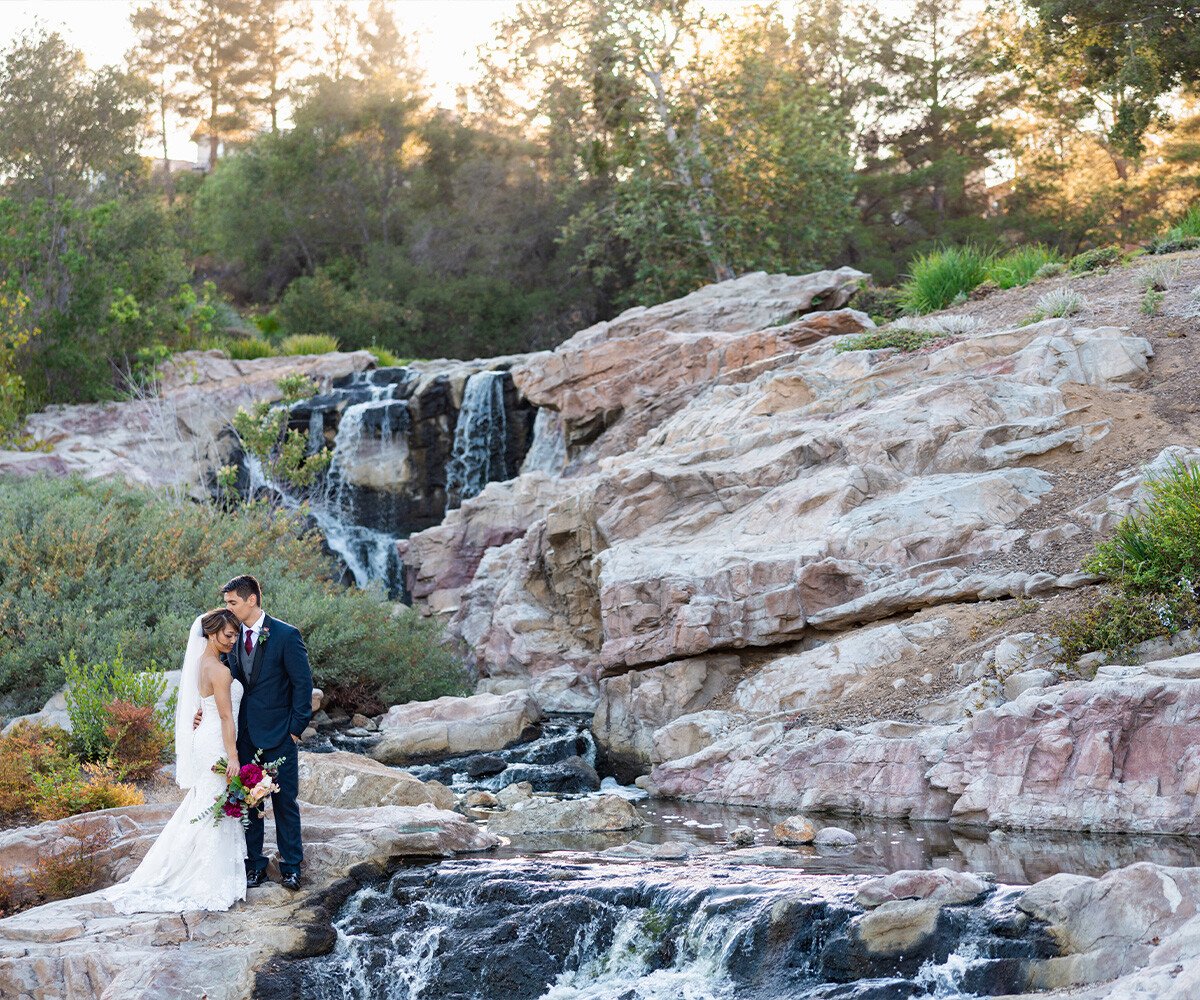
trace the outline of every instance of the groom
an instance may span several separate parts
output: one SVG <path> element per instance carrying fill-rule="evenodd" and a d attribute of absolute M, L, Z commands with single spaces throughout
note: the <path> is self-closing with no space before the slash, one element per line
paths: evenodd
<path fill-rule="evenodd" d="M 302 850 L 300 814 L 296 799 L 298 792 L 298 743 L 311 718 L 312 679 L 307 649 L 296 627 L 268 616 L 261 610 L 262 591 L 255 577 L 241 574 L 222 587 L 225 604 L 242 625 L 239 643 L 225 658 L 233 676 L 244 685 L 238 723 L 237 751 L 242 765 L 251 761 L 257 751 L 263 763 L 284 759 L 276 778 L 281 790 L 272 796 L 283 887 L 298 890 Z M 264 822 L 253 809 L 246 833 L 247 854 L 247 888 L 259 887 L 266 879 L 267 861 L 263 854 Z"/>

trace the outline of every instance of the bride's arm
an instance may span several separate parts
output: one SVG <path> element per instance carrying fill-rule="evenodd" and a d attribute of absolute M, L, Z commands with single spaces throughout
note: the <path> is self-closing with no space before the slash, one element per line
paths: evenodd
<path fill-rule="evenodd" d="M 222 736 L 226 752 L 227 767 L 226 774 L 228 779 L 234 778 L 241 771 L 236 748 L 236 730 L 232 707 L 231 692 L 232 676 L 223 666 L 219 669 L 211 669 L 210 675 L 219 716 L 221 721 Z"/>

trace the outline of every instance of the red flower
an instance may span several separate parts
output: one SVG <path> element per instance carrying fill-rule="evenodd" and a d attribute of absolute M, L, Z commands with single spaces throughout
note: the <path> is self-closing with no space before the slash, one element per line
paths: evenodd
<path fill-rule="evenodd" d="M 258 764 L 252 763 L 241 766 L 239 775 L 243 783 L 247 789 L 252 788 L 262 780 L 263 774 L 263 769 Z"/>
<path fill-rule="evenodd" d="M 223 808 L 223 811 L 226 816 L 237 818 L 241 817 L 241 807 L 230 803 L 226 803 Z"/>

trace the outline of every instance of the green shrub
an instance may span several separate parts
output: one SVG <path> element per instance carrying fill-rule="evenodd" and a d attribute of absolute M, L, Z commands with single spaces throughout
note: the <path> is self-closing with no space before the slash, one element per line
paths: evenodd
<path fill-rule="evenodd" d="M 1192 205 L 1181 219 L 1176 222 L 1165 234 L 1167 240 L 1175 241 L 1200 240 L 1200 202 Z"/>
<path fill-rule="evenodd" d="M 1167 236 L 1154 238 L 1146 247 L 1147 254 L 1156 255 L 1169 254 L 1200 249 L 1200 237 L 1187 237 L 1178 239 Z"/>
<path fill-rule="evenodd" d="M 375 592 L 339 589 L 332 581 L 334 568 L 317 534 L 303 532 L 299 517 L 258 504 L 223 510 L 112 482 L 32 477 L 0 480 L 0 711 L 13 715 L 38 709 L 65 680 L 60 660 L 75 649 L 79 663 L 110 661 L 120 646 L 124 662 L 142 671 L 170 657 L 172 667 L 182 654 L 188 630 L 196 615 L 219 603 L 219 586 L 236 573 L 252 573 L 264 583 L 266 611 L 303 630 L 319 686 L 366 684 L 390 702 L 462 692 L 467 678 L 460 662 L 442 644 L 437 626 L 412 614 L 393 616 L 393 606 Z"/>
<path fill-rule="evenodd" d="M 900 289 L 876 286 L 864 280 L 849 302 L 850 307 L 866 313 L 877 323 L 893 320 L 902 315 L 904 307 L 903 293 Z"/>
<path fill-rule="evenodd" d="M 1120 248 L 1113 246 L 1109 246 L 1091 249 L 1072 257 L 1068 265 L 1070 272 L 1077 274 L 1082 274 L 1110 267 L 1114 265 L 1120 261 L 1122 254 Z"/>
<path fill-rule="evenodd" d="M 151 661 L 149 670 L 139 672 L 126 664 L 119 644 L 110 660 L 81 665 L 73 648 L 61 661 L 66 684 L 65 700 L 72 727 L 72 741 L 75 751 L 86 761 L 108 760 L 113 748 L 113 741 L 105 732 L 114 722 L 108 707 L 115 700 L 138 706 L 154 707 L 165 691 L 166 675 Z M 165 730 L 173 721 L 173 704 L 157 712 L 159 725 Z"/>
<path fill-rule="evenodd" d="M 1152 288 L 1146 290 L 1140 305 L 1140 310 L 1143 315 L 1150 317 L 1157 315 L 1165 298 L 1165 293 Z"/>
<path fill-rule="evenodd" d="M 876 332 L 845 337 L 838 342 L 834 350 L 838 353 L 865 350 L 876 350 L 894 348 L 904 352 L 914 351 L 934 340 L 946 338 L 946 334 L 937 330 L 921 330 L 903 327 L 885 328 Z"/>
<path fill-rule="evenodd" d="M 918 256 L 910 265 L 910 276 L 901 287 L 904 306 L 907 312 L 922 314 L 945 308 L 986 280 L 993 261 L 993 255 L 972 245 L 950 247 Z"/>
<path fill-rule="evenodd" d="M 1001 289 L 1006 289 L 1026 285 L 1042 274 L 1047 265 L 1062 264 L 1062 257 L 1058 252 L 1042 244 L 1033 244 L 1016 248 L 994 259 L 988 270 L 988 278 Z"/>
<path fill-rule="evenodd" d="M 1189 586 L 1200 584 L 1200 468 L 1175 459 L 1163 474 L 1148 477 L 1144 484 L 1146 495 L 1139 511 L 1125 518 L 1118 526 L 1113 538 L 1100 544 L 1084 565 L 1085 570 L 1105 577 L 1133 593 L 1168 593 L 1183 583 Z"/>
<path fill-rule="evenodd" d="M 1051 625 L 1051 632 L 1061 643 L 1064 658 L 1072 662 L 1088 652 L 1099 651 L 1118 657 L 1143 641 L 1173 634 L 1183 629 L 1200 625 L 1200 605 L 1190 587 L 1177 586 L 1164 593 L 1130 593 L 1117 589 L 1077 612 L 1060 617 Z"/>
<path fill-rule="evenodd" d="M 1024 319 L 1025 324 L 1039 322 L 1048 318 L 1061 318 L 1077 314 L 1086 306 L 1086 299 L 1078 293 L 1068 288 L 1056 288 L 1042 294 L 1036 301 L 1034 312 Z"/>
<path fill-rule="evenodd" d="M 335 338 L 326 334 L 293 334 L 284 338 L 279 344 L 279 353 L 286 355 L 302 355 L 332 353 L 340 350 L 339 341 Z"/>

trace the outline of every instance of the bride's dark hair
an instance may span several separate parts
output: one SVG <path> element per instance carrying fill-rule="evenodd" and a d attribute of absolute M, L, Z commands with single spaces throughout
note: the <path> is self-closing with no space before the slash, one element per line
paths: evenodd
<path fill-rule="evenodd" d="M 220 608 L 208 612 L 201 617 L 201 626 L 202 632 L 205 637 L 213 636 L 228 626 L 237 630 L 241 629 L 238 620 L 228 609 Z"/>

